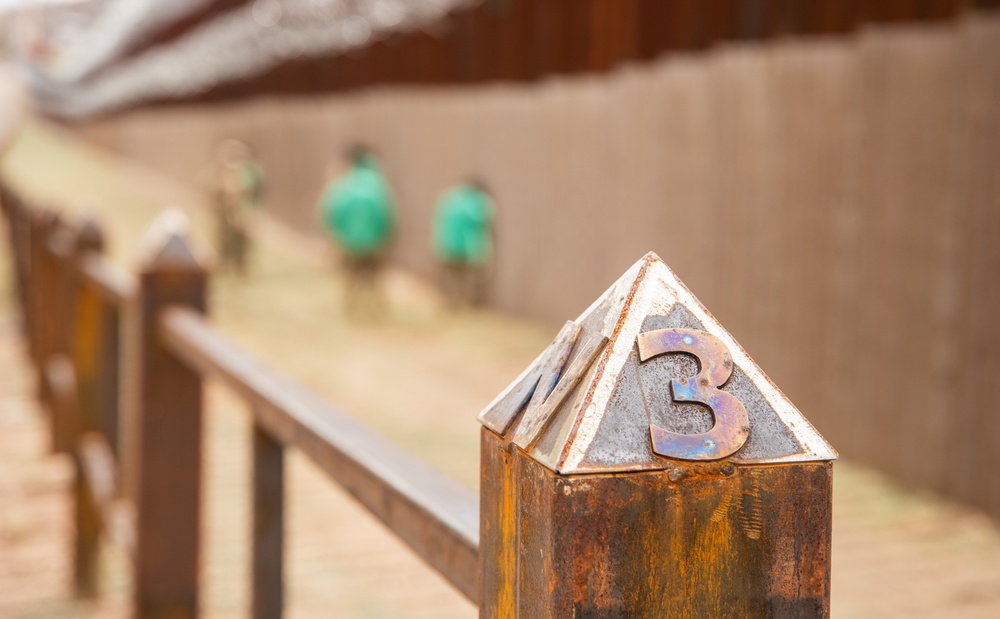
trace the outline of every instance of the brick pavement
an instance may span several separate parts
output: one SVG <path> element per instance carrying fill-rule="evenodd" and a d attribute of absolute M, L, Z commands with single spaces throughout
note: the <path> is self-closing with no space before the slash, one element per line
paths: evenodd
<path fill-rule="evenodd" d="M 321 250 L 274 229 L 262 229 L 266 243 L 257 254 L 254 272 L 248 279 L 218 278 L 213 282 L 210 305 L 220 326 L 249 348 L 439 468 L 474 488 L 478 471 L 475 413 L 547 342 L 549 329 L 487 312 L 450 319 L 442 315 L 431 293 L 399 273 L 390 278 L 391 311 L 386 325 L 352 324 L 340 315 L 340 284 Z M 833 615 L 834 619 L 1000 617 L 1000 532 L 985 517 L 925 495 L 904 491 L 877 475 L 841 461 L 835 470 Z M 128 585 L 122 557 L 108 552 L 106 595 L 97 602 L 75 603 L 68 596 L 68 466 L 45 452 L 44 419 L 34 405 L 6 292 L 0 310 L 0 455 L 0 619 L 124 616 Z M 474 617 L 476 611 L 376 525 L 307 463 L 293 456 L 289 472 L 289 615 L 293 617 Z M 172 201 L 196 205 L 197 197 L 146 172 L 83 148 L 38 124 L 27 129 L 2 164 L 5 171 L 40 193 L 67 200 L 85 190 L 103 198 L 97 207 L 110 223 L 115 255 L 126 257 L 139 231 L 160 205 Z M 204 609 L 213 617 L 246 616 L 248 429 L 242 405 L 220 387 L 210 386 L 207 422 L 208 467 Z M 192 207 L 197 230 L 205 238 L 206 217 Z"/>

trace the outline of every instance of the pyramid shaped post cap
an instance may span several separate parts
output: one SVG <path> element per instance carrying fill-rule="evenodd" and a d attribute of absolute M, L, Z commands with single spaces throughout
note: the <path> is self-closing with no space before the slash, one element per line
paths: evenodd
<path fill-rule="evenodd" d="M 72 255 L 76 247 L 76 238 L 72 229 L 66 226 L 53 226 L 48 232 L 48 246 L 55 254 L 61 258 L 66 258 Z"/>
<path fill-rule="evenodd" d="M 564 475 L 652 470 L 679 470 L 687 463 L 707 462 L 706 466 L 732 471 L 730 464 L 765 464 L 830 461 L 838 455 L 729 334 L 655 253 L 650 252 L 635 264 L 574 321 L 568 322 L 554 342 L 478 416 L 482 424 L 547 468 Z"/>
<path fill-rule="evenodd" d="M 47 205 L 43 205 L 35 211 L 33 220 L 36 226 L 42 229 L 50 228 L 56 225 L 60 219 L 60 215 L 57 209 Z"/>
<path fill-rule="evenodd" d="M 76 239 L 76 252 L 93 251 L 102 251 L 104 243 L 104 237 L 102 228 L 96 218 L 89 216 L 85 216 L 82 220 L 78 229 Z"/>
<path fill-rule="evenodd" d="M 193 271 L 204 270 L 204 261 L 192 244 L 189 237 L 189 220 L 182 210 L 170 207 L 159 214 L 144 234 L 138 245 L 136 253 L 136 263 L 141 272 L 147 272 L 169 270 L 184 270 Z"/>

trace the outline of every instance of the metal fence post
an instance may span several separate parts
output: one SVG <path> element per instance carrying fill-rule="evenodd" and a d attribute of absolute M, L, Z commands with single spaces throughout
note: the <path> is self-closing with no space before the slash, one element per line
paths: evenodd
<path fill-rule="evenodd" d="M 102 305 L 100 335 L 101 333 L 100 351 L 101 357 L 99 379 L 99 415 L 98 419 L 99 429 L 106 439 L 111 450 L 117 459 L 121 461 L 121 448 L 120 433 L 121 423 L 120 390 L 122 353 L 121 346 L 121 326 L 124 309 L 104 301 Z"/>
<path fill-rule="evenodd" d="M 202 382 L 199 374 L 167 352 L 158 335 L 158 316 L 164 308 L 176 304 L 205 312 L 206 271 L 196 257 L 183 230 L 187 226 L 179 212 L 162 213 L 141 245 L 137 295 L 130 337 L 136 338 L 130 345 L 135 380 L 130 423 L 134 423 L 128 463 L 135 467 L 131 493 L 135 503 L 137 528 L 134 587 L 134 615 L 140 619 L 184 619 L 196 616 L 198 604 L 199 517 L 201 488 Z"/>
<path fill-rule="evenodd" d="M 828 618 L 829 602 L 832 461 L 836 453 L 667 267 L 651 253 L 633 267 L 575 322 L 568 323 L 553 344 L 479 416 L 482 423 L 481 518 L 481 617 L 780 618 Z"/>
<path fill-rule="evenodd" d="M 252 474 L 252 522 L 253 530 L 251 594 L 252 595 L 252 619 L 280 619 L 283 611 L 284 482 L 284 447 L 262 427 L 255 422 L 253 429 L 252 448 L 253 469 Z"/>
<path fill-rule="evenodd" d="M 28 233 L 23 206 L 18 198 L 7 186 L 0 182 L 0 203 L 6 218 L 6 224 L 11 252 L 11 266 L 12 280 L 19 305 L 21 321 L 27 320 L 26 283 L 25 284 L 27 263 L 26 252 L 28 240 Z M 22 328 L 26 334 L 26 323 L 22 322 Z"/>
<path fill-rule="evenodd" d="M 29 236 L 28 247 L 29 261 L 28 314 L 29 351 L 40 374 L 43 361 L 50 348 L 49 330 L 43 318 L 50 313 L 46 294 L 48 286 L 47 281 L 49 277 L 46 242 L 48 236 L 58 223 L 58 216 L 52 209 L 44 208 L 33 212 L 28 205 L 24 205 L 27 211 Z M 42 377 L 39 373 L 39 397 L 44 400 Z"/>
<path fill-rule="evenodd" d="M 90 256 L 99 253 L 103 247 L 103 236 L 96 222 L 88 219 L 83 222 L 76 237 L 71 270 L 73 275 L 71 294 L 74 300 L 74 312 L 70 335 L 72 356 L 77 388 L 76 404 L 77 420 L 74 439 L 74 453 L 76 465 L 75 498 L 74 582 L 77 595 L 83 597 L 95 596 L 97 592 L 100 524 L 96 506 L 87 487 L 81 462 L 75 448 L 76 439 L 83 434 L 100 430 L 101 345 L 103 338 L 102 301 L 96 290 L 86 284 L 79 271 L 82 262 Z"/>
<path fill-rule="evenodd" d="M 19 197 L 12 193 L 8 192 L 8 210 L 15 260 L 15 275 L 22 319 L 22 331 L 25 336 L 29 336 L 30 308 L 29 285 L 30 269 L 30 217 Z"/>
<path fill-rule="evenodd" d="M 78 231 L 63 223 L 55 227 L 48 236 L 45 243 L 47 315 L 43 317 L 47 324 L 47 353 L 41 363 L 51 419 L 51 442 L 54 453 L 72 453 L 77 431 L 78 419 L 76 377 L 72 361 L 72 326 L 75 322 L 75 255 Z"/>

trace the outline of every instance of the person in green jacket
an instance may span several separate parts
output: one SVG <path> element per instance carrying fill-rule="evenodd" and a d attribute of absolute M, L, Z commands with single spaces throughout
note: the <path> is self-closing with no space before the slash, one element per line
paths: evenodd
<path fill-rule="evenodd" d="M 477 305 L 483 301 L 488 269 L 493 253 L 493 235 L 494 203 L 481 181 L 474 179 L 445 191 L 439 200 L 435 211 L 433 225 L 433 247 L 442 264 L 442 290 L 447 301 L 453 307 Z"/>
<path fill-rule="evenodd" d="M 367 148 L 357 147 L 351 150 L 352 168 L 345 174 L 331 182 L 325 190 L 320 201 L 321 216 L 326 229 L 342 253 L 346 279 L 346 291 L 345 304 L 349 313 L 380 311 L 383 303 L 378 286 L 385 250 L 391 237 L 395 223 L 395 209 L 392 195 L 375 156 Z"/>

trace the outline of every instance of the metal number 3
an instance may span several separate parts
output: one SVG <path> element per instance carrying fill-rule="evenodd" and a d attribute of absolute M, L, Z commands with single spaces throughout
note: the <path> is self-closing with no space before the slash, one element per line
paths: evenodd
<path fill-rule="evenodd" d="M 730 378 L 733 368 L 733 360 L 726 346 L 714 335 L 702 330 L 668 328 L 646 332 L 638 336 L 639 357 L 642 362 L 659 355 L 675 352 L 687 353 L 696 357 L 701 369 L 695 377 L 670 382 L 674 401 L 699 403 L 708 407 L 714 415 L 714 425 L 708 432 L 692 435 L 675 433 L 651 423 L 650 431 L 654 452 L 662 456 L 690 460 L 717 460 L 733 454 L 745 444 L 749 435 L 749 420 L 745 407 L 735 396 L 719 389 Z"/>

